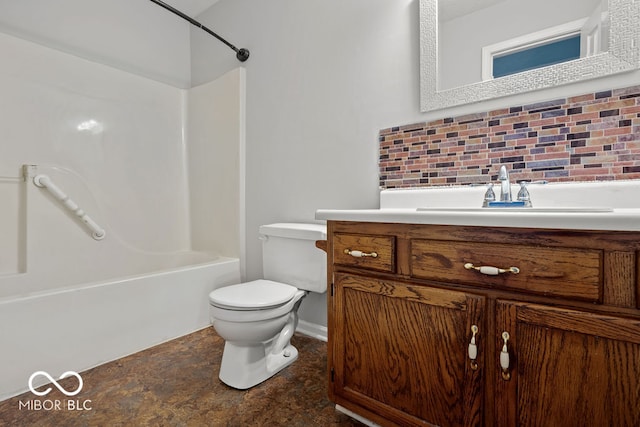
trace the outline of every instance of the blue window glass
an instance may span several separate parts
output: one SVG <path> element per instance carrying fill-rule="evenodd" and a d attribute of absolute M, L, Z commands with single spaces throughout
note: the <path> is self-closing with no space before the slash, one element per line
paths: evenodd
<path fill-rule="evenodd" d="M 564 62 L 580 58 L 580 34 L 568 38 L 550 43 L 529 48 L 500 56 L 494 56 L 493 61 L 493 74 L 494 78 L 500 77 L 524 71 Z"/>

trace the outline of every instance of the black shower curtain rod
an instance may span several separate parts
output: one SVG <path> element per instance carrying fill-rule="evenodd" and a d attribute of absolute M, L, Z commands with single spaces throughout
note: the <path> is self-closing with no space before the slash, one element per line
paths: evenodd
<path fill-rule="evenodd" d="M 249 58 L 250 53 L 247 49 L 241 48 L 239 49 L 233 45 L 199 22 L 160 0 L 149 0 L 152 2 L 164 8 L 186 20 L 195 26 L 200 28 L 206 32 L 213 36 L 236 52 L 236 57 L 239 61 L 244 62 Z"/>

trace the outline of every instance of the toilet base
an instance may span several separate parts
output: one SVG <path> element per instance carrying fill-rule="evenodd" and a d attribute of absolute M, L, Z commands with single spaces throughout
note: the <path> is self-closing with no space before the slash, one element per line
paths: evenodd
<path fill-rule="evenodd" d="M 244 390 L 252 387 L 268 379 L 298 359 L 298 350 L 291 344 L 286 345 L 283 350 L 275 353 L 272 350 L 274 340 L 268 342 L 249 345 L 245 344 L 236 344 L 226 341 L 219 374 L 220 380 L 231 387 Z"/>

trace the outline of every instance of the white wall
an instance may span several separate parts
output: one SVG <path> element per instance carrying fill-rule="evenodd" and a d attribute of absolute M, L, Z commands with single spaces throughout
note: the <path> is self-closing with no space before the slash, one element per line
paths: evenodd
<path fill-rule="evenodd" d="M 356 208 L 375 207 L 378 203 L 377 167 L 377 133 L 380 128 L 418 119 L 419 94 L 416 89 L 418 74 L 418 4 L 411 0 L 365 0 L 342 2 L 277 0 L 266 2 L 251 0 L 223 0 L 199 16 L 199 20 L 240 47 L 248 48 L 252 55 L 246 63 L 247 78 L 247 274 L 249 278 L 261 277 L 261 251 L 258 235 L 258 225 L 279 221 L 313 222 L 315 210 L 319 208 Z M 238 63 L 231 50 L 194 29 L 192 36 L 193 82 L 197 84 L 219 76 Z M 311 296 L 302 305 L 301 318 L 316 323 L 326 322 L 324 296 Z"/>
<path fill-rule="evenodd" d="M 11 34 L 97 62 L 102 63 L 182 88 L 190 88 L 189 23 L 147 0 L 134 1 L 128 0 L 0 0 L 0 31 Z"/>
<path fill-rule="evenodd" d="M 378 130 L 388 127 L 459 115 L 637 84 L 640 74 L 631 73 L 614 77 L 422 114 L 419 109 L 419 0 L 358 0 L 342 1 L 308 0 L 303 2 L 294 0 L 222 0 L 198 17 L 206 25 L 214 29 L 239 47 L 249 48 L 251 56 L 245 64 L 247 75 L 247 267 L 249 278 L 261 277 L 261 251 L 257 233 L 258 225 L 276 221 L 314 221 L 314 211 L 319 208 L 376 208 L 378 204 Z M 194 29 L 192 33 L 192 81 L 200 84 L 222 74 L 238 65 L 233 52 Z M 322 297 L 306 300 L 301 318 L 311 321 L 323 322 L 324 309 Z"/>

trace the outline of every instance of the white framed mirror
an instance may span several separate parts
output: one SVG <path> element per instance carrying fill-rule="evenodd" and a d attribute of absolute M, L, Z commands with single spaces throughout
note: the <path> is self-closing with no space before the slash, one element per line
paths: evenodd
<path fill-rule="evenodd" d="M 591 79 L 633 70 L 640 67 L 640 0 L 552 0 L 548 8 L 542 8 L 543 0 L 420 0 L 420 63 L 421 111 L 425 112 Z M 491 76 L 492 60 L 508 52 L 521 51 L 527 42 L 531 46 L 536 45 L 535 38 L 541 35 L 557 34 L 564 27 L 582 34 L 578 58 L 497 77 Z M 531 27 L 535 22 L 540 28 Z M 597 34 L 593 37 L 594 27 Z"/>

